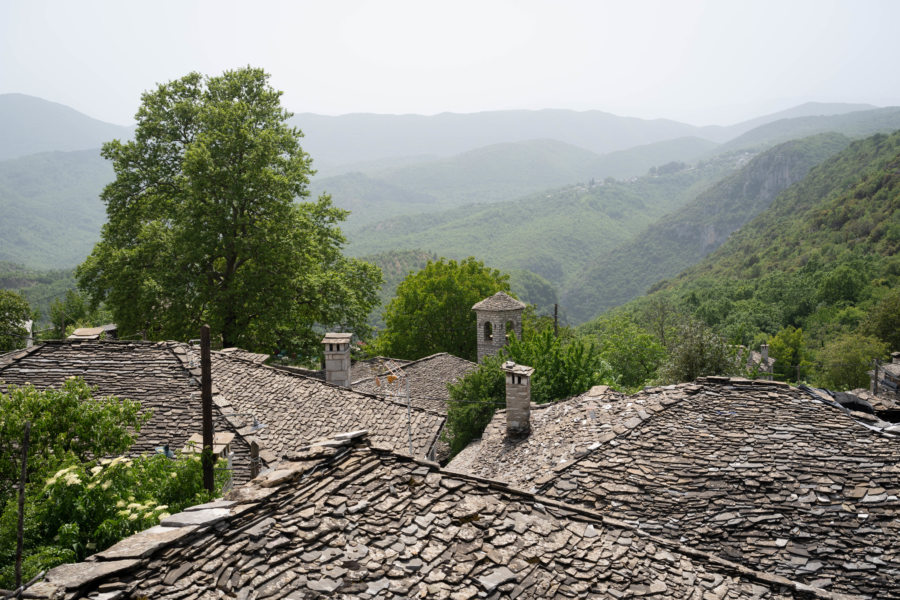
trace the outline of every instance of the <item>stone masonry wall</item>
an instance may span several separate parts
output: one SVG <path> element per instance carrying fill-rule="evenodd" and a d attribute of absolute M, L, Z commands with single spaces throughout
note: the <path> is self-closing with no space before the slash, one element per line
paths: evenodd
<path fill-rule="evenodd" d="M 512 321 L 514 334 L 520 338 L 522 334 L 521 310 L 512 310 L 510 311 L 476 311 L 477 329 L 477 359 L 479 363 L 484 356 L 495 355 L 507 344 L 505 325 L 508 321 Z M 492 322 L 493 340 L 486 340 L 484 333 L 484 322 Z"/>

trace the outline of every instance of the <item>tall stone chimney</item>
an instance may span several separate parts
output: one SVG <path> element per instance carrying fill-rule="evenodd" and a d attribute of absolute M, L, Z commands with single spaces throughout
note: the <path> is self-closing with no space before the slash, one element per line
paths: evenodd
<path fill-rule="evenodd" d="M 891 353 L 892 363 L 895 364 L 900 364 L 900 351 L 896 351 Z"/>
<path fill-rule="evenodd" d="M 507 344 L 510 334 L 521 338 L 522 330 L 522 314 L 527 305 L 502 292 L 496 294 L 475 304 L 471 309 L 476 313 L 477 331 L 477 359 L 480 363 L 484 356 L 495 355 Z"/>
<path fill-rule="evenodd" d="M 351 382 L 351 362 L 350 351 L 351 333 L 327 333 L 322 341 L 324 345 L 326 382 L 340 386 L 350 388 Z"/>
<path fill-rule="evenodd" d="M 502 367 L 506 375 L 506 403 L 507 437 L 518 437 L 527 436 L 530 432 L 530 406 L 531 402 L 530 389 L 530 379 L 534 371 L 532 367 L 517 364 L 511 361 L 506 361 Z"/>

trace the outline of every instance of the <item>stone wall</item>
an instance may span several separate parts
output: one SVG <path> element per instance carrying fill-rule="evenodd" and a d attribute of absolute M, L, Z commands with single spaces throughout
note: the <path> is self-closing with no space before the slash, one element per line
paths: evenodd
<path fill-rule="evenodd" d="M 476 312 L 477 328 L 477 359 L 479 363 L 484 356 L 495 355 L 507 344 L 507 338 L 506 323 L 511 320 L 513 324 L 512 330 L 516 337 L 520 338 L 522 334 L 521 310 L 499 311 L 480 311 Z M 491 341 L 485 337 L 485 322 L 491 322 L 493 335 Z"/>

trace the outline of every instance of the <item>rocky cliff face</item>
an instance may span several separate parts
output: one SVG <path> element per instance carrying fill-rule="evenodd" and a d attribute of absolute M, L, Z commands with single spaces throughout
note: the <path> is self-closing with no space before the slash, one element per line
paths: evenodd
<path fill-rule="evenodd" d="M 682 209 L 665 217 L 622 246 L 588 264 L 582 272 L 562 294 L 561 301 L 575 321 L 584 321 L 612 307 L 622 304 L 643 293 L 657 281 L 673 276 L 697 262 L 725 242 L 732 233 L 766 209 L 781 192 L 803 179 L 812 167 L 844 149 L 851 140 L 839 134 L 824 134 L 785 143 L 755 157 L 742 169 L 711 187 Z"/>

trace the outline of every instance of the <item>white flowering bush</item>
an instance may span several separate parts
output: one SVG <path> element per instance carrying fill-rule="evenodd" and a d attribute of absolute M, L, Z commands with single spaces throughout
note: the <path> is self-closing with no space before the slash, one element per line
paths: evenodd
<path fill-rule="evenodd" d="M 113 448 L 116 454 L 125 451 L 135 438 L 133 432 L 142 422 L 136 402 L 118 406 L 110 399 L 95 401 L 82 381 L 70 380 L 60 391 L 40 392 L 30 387 L 14 389 L 14 397 L 0 396 L 0 434 L 16 421 L 29 420 L 41 427 L 29 452 L 29 478 L 26 485 L 23 579 L 27 580 L 39 572 L 61 563 L 76 561 L 110 546 L 124 537 L 157 524 L 162 519 L 189 506 L 210 500 L 212 496 L 203 489 L 201 464 L 198 453 L 169 459 L 163 455 L 96 459 Z M 0 588 L 13 589 L 17 517 L 15 494 L 0 495 Z M 105 442 L 78 441 L 77 446 L 63 439 L 65 432 L 54 427 L 51 421 L 21 409 L 31 406 L 33 410 L 51 410 L 46 402 L 66 395 L 68 419 L 83 436 L 95 431 Z M 76 404 L 86 402 L 85 414 L 95 420 L 94 427 L 81 422 Z M 218 471 L 217 492 L 228 474 Z"/>

